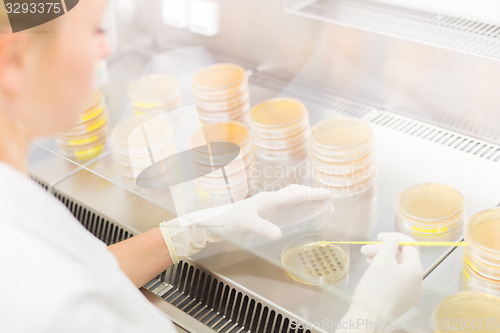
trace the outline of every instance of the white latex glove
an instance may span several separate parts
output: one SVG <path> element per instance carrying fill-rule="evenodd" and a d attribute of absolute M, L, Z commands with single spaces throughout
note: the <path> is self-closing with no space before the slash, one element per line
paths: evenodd
<path fill-rule="evenodd" d="M 341 322 L 356 322 L 357 320 L 375 323 L 385 322 L 394 319 L 410 309 L 421 293 L 423 282 L 423 271 L 418 247 L 412 246 L 400 246 L 398 242 L 413 242 L 412 238 L 400 233 L 379 233 L 378 238 L 383 244 L 366 245 L 361 248 L 361 253 L 365 255 L 370 264 L 368 268 L 355 289 L 350 308 Z M 384 331 L 373 326 L 370 330 L 370 325 L 360 325 L 357 330 L 349 329 L 341 329 L 336 332 L 381 332 Z"/>
<path fill-rule="evenodd" d="M 302 204 L 307 201 L 328 201 L 331 193 L 327 190 L 298 185 L 291 185 L 278 191 L 272 192 L 262 192 L 248 199 L 233 204 L 197 211 L 160 224 L 160 229 L 167 245 L 174 264 L 178 263 L 179 258 L 187 257 L 198 252 L 210 243 L 232 238 L 247 232 L 254 232 L 269 239 L 274 240 L 281 238 L 282 233 L 279 227 L 265 219 L 266 216 L 272 216 L 279 207 L 297 204 Z"/>

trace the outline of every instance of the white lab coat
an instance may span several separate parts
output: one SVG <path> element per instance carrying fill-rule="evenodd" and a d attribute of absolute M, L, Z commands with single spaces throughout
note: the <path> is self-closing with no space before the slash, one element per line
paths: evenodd
<path fill-rule="evenodd" d="M 87 231 L 58 200 L 24 175 L 4 163 L 0 163 L 0 332 L 11 333 L 62 332 L 66 333 L 77 332 L 93 333 L 100 332 L 175 332 L 172 323 L 154 306 L 146 299 L 120 269 L 117 260 L 107 249 L 105 245 Z"/>

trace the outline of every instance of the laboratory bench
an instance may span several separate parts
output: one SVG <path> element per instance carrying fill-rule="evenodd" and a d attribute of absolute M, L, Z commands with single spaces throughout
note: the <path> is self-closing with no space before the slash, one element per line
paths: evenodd
<path fill-rule="evenodd" d="M 330 118 L 355 117 L 369 124 L 373 133 L 376 176 L 374 189 L 355 199 L 334 202 L 335 210 L 320 215 L 301 231 L 285 234 L 282 240 L 271 242 L 255 235 L 246 235 L 214 244 L 165 271 L 142 288 L 144 295 L 174 322 L 179 332 L 250 332 L 295 333 L 332 332 L 349 306 L 354 289 L 368 265 L 356 245 L 350 246 L 350 267 L 347 276 L 336 283 L 320 286 L 309 286 L 296 282 L 286 274 L 281 261 L 281 252 L 288 242 L 306 233 L 330 234 L 343 240 L 374 240 L 379 232 L 396 231 L 396 204 L 401 191 L 415 184 L 431 182 L 451 185 L 465 198 L 466 220 L 479 211 L 500 205 L 500 141 L 497 82 L 500 75 L 500 24 L 412 9 L 410 2 L 358 0 L 290 0 L 284 1 L 250 0 L 221 0 L 221 32 L 215 36 L 201 36 L 184 29 L 171 28 L 161 22 L 161 6 L 169 1 L 121 1 L 116 1 L 116 50 L 106 62 L 107 73 L 101 88 L 111 127 L 134 114 L 128 95 L 129 85 L 139 78 L 155 73 L 167 73 L 179 79 L 184 105 L 193 105 L 192 85 L 194 74 L 215 63 L 235 63 L 244 68 L 248 79 L 251 106 L 275 97 L 289 97 L 301 101 L 307 108 L 311 125 Z M 123 182 L 109 144 L 100 156 L 84 162 L 76 162 L 62 155 L 54 138 L 41 138 L 33 146 L 29 163 L 31 177 L 62 202 L 89 231 L 106 244 L 112 244 L 143 232 L 177 216 L 175 196 L 168 188 L 146 189 Z M 424 291 L 412 308 L 398 319 L 399 327 L 392 332 L 431 332 L 429 324 L 434 309 L 445 298 L 461 291 L 463 249 L 452 247 L 421 247 Z M 311 184 L 306 161 L 287 167 L 285 172 L 261 176 L 257 182 L 258 191 L 275 190 L 290 184 Z M 194 199 L 188 205 L 190 210 L 205 208 L 203 200 Z"/>

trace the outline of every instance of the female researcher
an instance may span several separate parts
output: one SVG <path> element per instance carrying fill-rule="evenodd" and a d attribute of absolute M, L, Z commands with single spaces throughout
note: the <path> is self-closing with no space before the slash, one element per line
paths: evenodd
<path fill-rule="evenodd" d="M 295 185 L 270 194 L 264 193 L 239 203 L 232 208 L 224 207 L 214 210 L 197 212 L 186 218 L 179 218 L 118 244 L 107 247 L 87 232 L 57 200 L 27 178 L 27 157 L 31 141 L 36 137 L 52 135 L 72 127 L 76 120 L 78 111 L 90 95 L 95 61 L 108 55 L 109 49 L 100 27 L 100 20 L 106 5 L 106 0 L 82 0 L 75 8 L 62 17 L 38 27 L 17 33 L 10 32 L 4 6 L 0 4 L 0 289 L 0 332 L 174 332 L 171 323 L 147 301 L 137 289 L 184 256 L 195 253 L 209 243 L 235 233 L 254 231 L 274 240 L 282 236 L 279 228 L 260 217 L 259 213 L 283 204 L 298 203 L 307 200 L 327 200 L 329 192 Z M 415 299 L 420 288 L 421 271 L 417 249 L 397 245 L 402 236 L 388 233 L 381 247 L 364 248 L 372 263 L 359 285 L 346 318 L 360 317 L 386 319 L 405 311 Z"/>

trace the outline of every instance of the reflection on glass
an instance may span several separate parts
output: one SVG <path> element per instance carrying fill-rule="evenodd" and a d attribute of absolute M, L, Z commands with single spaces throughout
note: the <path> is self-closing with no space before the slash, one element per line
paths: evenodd
<path fill-rule="evenodd" d="M 80 114 L 80 118 L 78 122 L 71 130 L 57 135 L 57 142 L 60 152 L 67 157 L 78 162 L 84 162 L 92 159 L 98 156 L 105 150 L 107 137 L 110 131 L 108 117 L 99 92 L 95 90 L 85 109 Z"/>
<path fill-rule="evenodd" d="M 237 65 L 231 64 L 217 64 L 206 68 L 198 72 L 193 81 L 193 86 L 197 110 L 201 121 L 205 124 L 224 121 L 235 121 L 244 122 L 250 107 L 249 101 L 248 80 L 245 72 L 243 68 Z"/>

